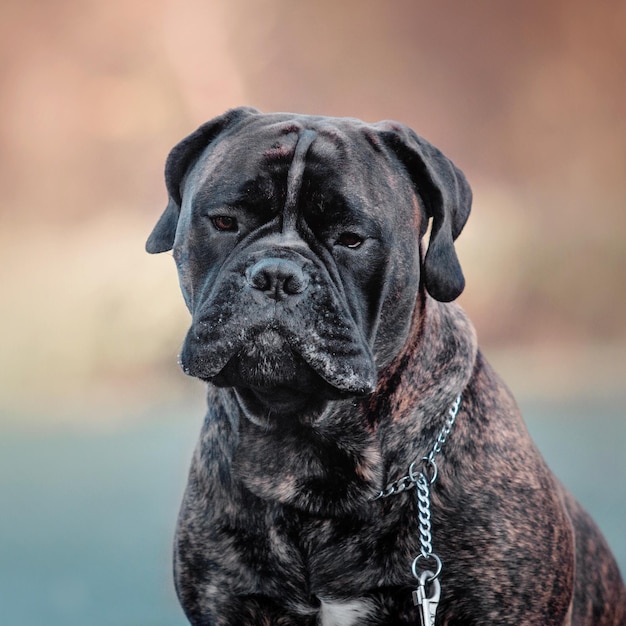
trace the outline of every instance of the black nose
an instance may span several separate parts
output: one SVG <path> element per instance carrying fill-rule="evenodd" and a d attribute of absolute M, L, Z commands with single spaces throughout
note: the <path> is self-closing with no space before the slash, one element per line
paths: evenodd
<path fill-rule="evenodd" d="M 299 265 L 288 259 L 268 258 L 259 261 L 249 268 L 246 273 L 247 282 L 255 289 L 264 292 L 267 297 L 278 301 L 304 292 L 308 285 L 308 280 L 304 273 Z"/>

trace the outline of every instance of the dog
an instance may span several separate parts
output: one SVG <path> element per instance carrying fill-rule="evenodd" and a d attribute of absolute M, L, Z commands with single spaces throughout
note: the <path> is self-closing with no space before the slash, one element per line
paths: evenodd
<path fill-rule="evenodd" d="M 207 122 L 171 150 L 164 171 L 170 201 L 145 245 L 150 254 L 173 250 L 183 296 L 193 318 L 179 357 L 183 371 L 208 383 L 208 411 L 191 465 L 176 532 L 174 562 L 176 591 L 188 619 L 193 626 L 302 625 L 535 625 L 616 626 L 626 624 L 626 592 L 616 562 L 595 523 L 551 473 L 528 434 L 513 397 L 479 351 L 473 327 L 455 300 L 464 289 L 464 276 L 453 244 L 469 217 L 472 195 L 463 173 L 436 148 L 403 124 L 389 121 L 371 124 L 354 119 L 261 112 L 242 106 Z"/>

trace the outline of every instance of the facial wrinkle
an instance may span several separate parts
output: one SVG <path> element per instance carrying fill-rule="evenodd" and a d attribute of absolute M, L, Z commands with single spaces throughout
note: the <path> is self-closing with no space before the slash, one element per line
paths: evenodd
<path fill-rule="evenodd" d="M 299 195 L 302 184 L 304 171 L 306 162 L 306 155 L 317 134 L 315 130 L 305 129 L 299 137 L 296 147 L 293 160 L 288 171 L 286 200 L 283 213 L 283 232 L 295 229 L 297 218 L 296 210 Z"/>

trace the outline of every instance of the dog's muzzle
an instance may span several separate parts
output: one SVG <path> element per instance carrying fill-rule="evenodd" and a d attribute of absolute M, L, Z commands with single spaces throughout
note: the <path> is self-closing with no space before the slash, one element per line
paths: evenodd
<path fill-rule="evenodd" d="M 375 388 L 377 372 L 367 341 L 350 311 L 348 297 L 320 259 L 303 244 L 296 247 L 270 244 L 266 240 L 256 242 L 224 264 L 194 313 L 194 321 L 185 341 L 181 355 L 181 365 L 186 373 L 224 387 L 233 387 L 242 395 L 253 398 L 258 404 L 279 412 L 293 409 L 316 399 L 327 400 L 370 393 Z"/>

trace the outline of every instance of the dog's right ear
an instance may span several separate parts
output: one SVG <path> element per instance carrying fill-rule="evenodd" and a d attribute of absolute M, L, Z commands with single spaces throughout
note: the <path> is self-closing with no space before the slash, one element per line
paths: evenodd
<path fill-rule="evenodd" d="M 167 158 L 165 169 L 165 179 L 169 197 L 167 206 L 146 242 L 146 252 L 153 254 L 168 251 L 173 247 L 182 201 L 180 186 L 186 173 L 205 148 L 215 141 L 222 132 L 234 124 L 251 115 L 260 114 L 256 109 L 249 107 L 241 107 L 227 111 L 222 115 L 207 122 L 185 138 L 172 149 Z"/>

